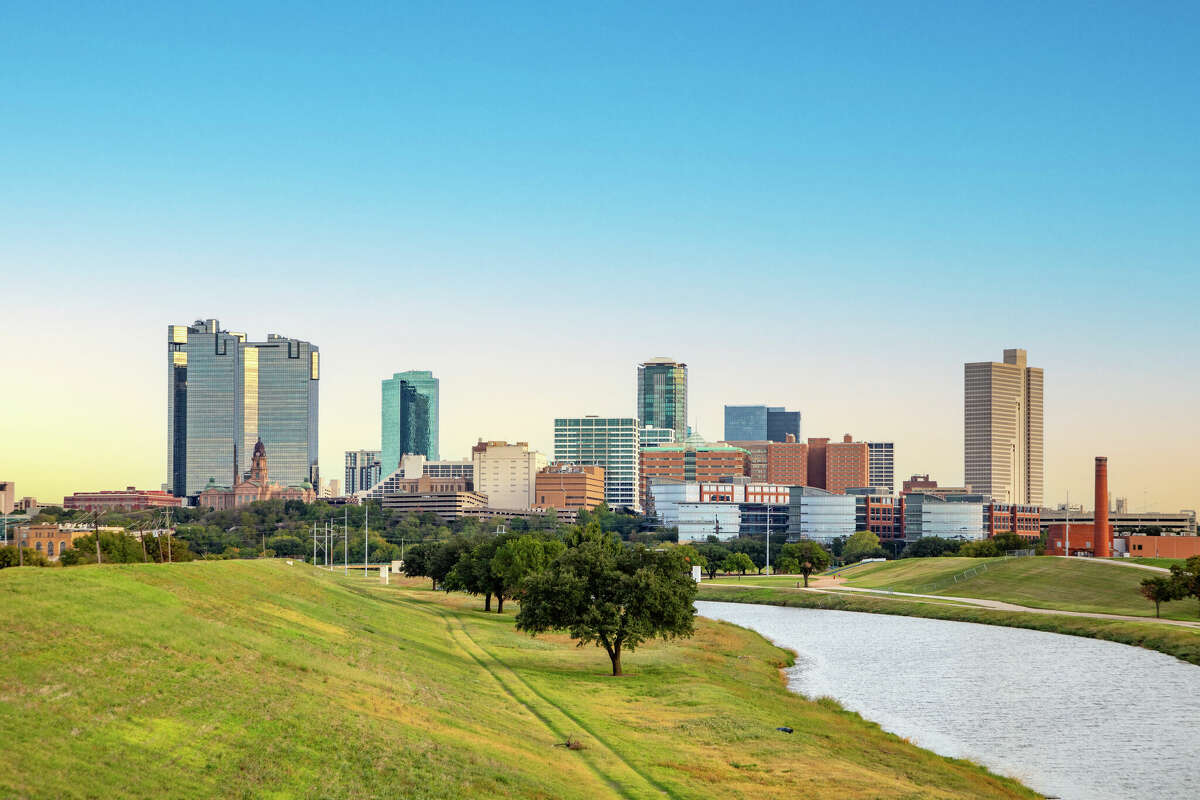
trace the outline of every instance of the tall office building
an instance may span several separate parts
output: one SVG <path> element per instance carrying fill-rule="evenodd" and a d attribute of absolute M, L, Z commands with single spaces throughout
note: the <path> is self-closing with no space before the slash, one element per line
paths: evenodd
<path fill-rule="evenodd" d="M 605 501 L 610 508 L 629 507 L 639 510 L 640 425 L 636 418 L 606 418 L 595 416 L 588 416 L 581 418 L 557 418 L 555 422 L 554 443 L 554 463 L 604 467 Z"/>
<path fill-rule="evenodd" d="M 380 451 L 376 450 L 345 451 L 345 470 L 344 479 L 346 496 L 352 495 L 356 492 L 369 489 L 382 479 Z"/>
<path fill-rule="evenodd" d="M 893 493 L 895 484 L 894 469 L 894 442 L 868 442 L 868 486 L 886 488 L 889 494 Z"/>
<path fill-rule="evenodd" d="M 487 495 L 489 508 L 498 509 L 521 510 L 532 508 L 535 497 L 534 491 L 537 475 L 548 463 L 546 455 L 530 448 L 527 442 L 485 441 L 481 440 L 472 449 L 474 491 Z"/>
<path fill-rule="evenodd" d="M 756 406 L 737 406 L 725 405 L 724 410 L 724 441 L 758 441 L 787 442 L 789 435 L 793 437 L 792 441 L 800 441 L 801 421 L 801 413 L 797 411 L 787 411 L 784 407 Z"/>
<path fill-rule="evenodd" d="M 1021 349 L 1005 349 L 1003 363 L 989 362 L 966 363 L 964 373 L 964 463 L 965 483 L 998 503 L 1040 505 L 1043 501 L 1043 369 L 1027 366 L 1027 353 Z"/>
<path fill-rule="evenodd" d="M 271 478 L 285 486 L 318 485 L 318 418 L 319 348 L 306 341 L 270 334 L 264 342 L 249 342 L 245 333 L 223 331 L 215 318 L 184 325 L 168 325 L 167 487 L 177 496 L 196 496 L 210 483 L 229 487 L 240 481 L 249 469 L 256 442 L 260 439 L 271 451 Z"/>
<path fill-rule="evenodd" d="M 385 477 L 397 469 L 403 454 L 420 454 L 433 461 L 439 460 L 439 380 L 429 371 L 416 371 L 396 372 L 392 378 L 382 380 L 381 429 L 381 472 Z"/>
<path fill-rule="evenodd" d="M 682 442 L 687 436 L 687 365 L 665 357 L 656 357 L 638 366 L 637 396 L 637 410 L 643 425 L 659 428 L 672 428 L 675 432 L 675 442 Z"/>

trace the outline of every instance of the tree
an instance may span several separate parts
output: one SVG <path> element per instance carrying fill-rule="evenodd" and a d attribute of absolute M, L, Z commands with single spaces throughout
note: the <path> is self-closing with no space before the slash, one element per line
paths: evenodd
<path fill-rule="evenodd" d="M 940 557 L 954 554 L 958 552 L 960 544 L 957 540 L 941 538 L 934 536 L 928 536 L 919 539 L 907 545 L 900 554 L 900 558 L 909 558 Z"/>
<path fill-rule="evenodd" d="M 798 574 L 800 571 L 800 564 L 796 559 L 789 556 L 781 556 L 775 566 L 775 574 L 788 575 Z"/>
<path fill-rule="evenodd" d="M 296 557 L 306 555 L 306 548 L 303 542 L 299 538 L 289 535 L 281 534 L 269 538 L 266 543 L 268 548 L 273 551 L 278 555 L 284 557 Z M 289 503 L 302 501 L 288 501 Z"/>
<path fill-rule="evenodd" d="M 517 538 L 510 538 L 497 547 L 490 563 L 492 578 L 491 588 L 498 598 L 497 613 L 503 613 L 503 601 L 505 597 L 516 597 L 520 594 L 522 582 L 525 577 L 546 567 L 566 549 L 565 545 L 557 539 L 543 539 L 527 534 Z"/>
<path fill-rule="evenodd" d="M 589 524 L 575 545 L 565 550 L 546 568 L 524 578 L 523 597 L 515 627 L 532 635 L 554 630 L 564 630 L 582 646 L 593 643 L 604 648 L 610 659 L 614 677 L 622 674 L 621 651 L 632 650 L 650 638 L 690 637 L 694 631 L 694 600 L 697 590 L 681 554 L 670 548 L 658 552 L 639 545 L 625 547 L 616 536 L 602 532 L 597 525 Z"/>
<path fill-rule="evenodd" d="M 705 561 L 704 569 L 710 580 L 714 579 L 722 567 L 723 561 L 730 555 L 730 551 L 723 545 L 711 542 L 696 545 L 695 549 Z"/>
<path fill-rule="evenodd" d="M 858 531 L 848 538 L 844 546 L 842 555 L 844 560 L 849 563 L 861 560 L 865 558 L 883 557 L 885 553 L 882 549 L 877 535 L 869 531 Z"/>
<path fill-rule="evenodd" d="M 749 557 L 754 569 L 760 572 L 766 567 L 766 549 L 765 536 L 761 538 L 749 537 L 739 537 L 730 543 L 730 550 L 734 553 L 743 553 Z"/>
<path fill-rule="evenodd" d="M 1179 597 L 1195 596 L 1200 601 L 1200 554 L 1188 558 L 1182 565 L 1176 564 L 1171 566 L 1172 580 L 1176 584 Z"/>
<path fill-rule="evenodd" d="M 746 572 L 755 569 L 755 564 L 745 552 L 731 553 L 722 563 L 722 570 L 728 573 L 738 572 L 740 576 L 744 576 Z"/>
<path fill-rule="evenodd" d="M 818 542 L 808 540 L 785 544 L 781 552 L 785 557 L 794 559 L 798 564 L 798 568 L 804 579 L 804 586 L 808 587 L 809 578 L 813 572 L 825 570 L 829 565 L 832 557 Z"/>
<path fill-rule="evenodd" d="M 957 555 L 965 557 L 983 558 L 998 557 L 1003 555 L 996 543 L 990 539 L 981 539 L 962 542 L 958 550 Z"/>
<path fill-rule="evenodd" d="M 1156 611 L 1156 617 L 1160 617 L 1160 602 L 1167 602 L 1177 599 L 1181 596 L 1181 585 L 1179 581 L 1162 576 L 1155 576 L 1141 581 L 1139 588 L 1140 593 L 1147 599 L 1155 603 Z"/>

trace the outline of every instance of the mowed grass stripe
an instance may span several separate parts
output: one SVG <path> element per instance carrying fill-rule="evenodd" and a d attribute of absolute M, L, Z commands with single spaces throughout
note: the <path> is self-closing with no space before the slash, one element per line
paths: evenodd
<path fill-rule="evenodd" d="M 543 725 L 554 737 L 544 742 L 548 746 L 564 743 L 568 735 L 576 732 L 570 726 L 563 724 L 565 715 L 560 708 L 540 697 L 511 670 L 472 638 L 460 618 L 454 613 L 431 604 L 415 601 L 413 605 L 418 611 L 435 617 L 444 625 L 448 635 L 458 645 L 465 657 L 472 659 L 512 701 Z M 629 793 L 630 777 L 614 774 L 621 771 L 619 766 L 641 778 L 602 741 L 597 738 L 595 744 L 602 748 L 597 756 L 597 750 L 572 751 L 588 763 L 596 778 L 624 798 L 635 798 L 647 796 L 643 793 Z M 621 764 L 606 763 L 605 755 L 615 758 Z"/>

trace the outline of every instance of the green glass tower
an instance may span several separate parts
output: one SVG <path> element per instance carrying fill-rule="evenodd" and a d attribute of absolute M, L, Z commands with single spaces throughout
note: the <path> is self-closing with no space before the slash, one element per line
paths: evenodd
<path fill-rule="evenodd" d="M 676 442 L 683 442 L 687 434 L 687 365 L 668 358 L 658 357 L 638 365 L 637 409 L 642 426 L 674 429 Z"/>
<path fill-rule="evenodd" d="M 403 454 L 420 454 L 431 460 L 439 460 L 439 380 L 429 371 L 396 372 L 392 378 L 382 380 L 381 445 L 381 476 L 385 478 L 397 469 Z"/>

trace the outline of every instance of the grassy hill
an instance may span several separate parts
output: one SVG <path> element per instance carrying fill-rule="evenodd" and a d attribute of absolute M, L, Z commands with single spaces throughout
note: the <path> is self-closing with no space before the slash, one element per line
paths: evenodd
<path fill-rule="evenodd" d="M 668 797 L 779 798 L 1026 797 L 1026 789 L 965 762 L 944 759 L 910 745 L 828 702 L 811 702 L 786 692 L 777 670 L 789 655 L 741 628 L 701 620 L 694 640 L 644 648 L 626 657 L 627 678 L 609 678 L 607 657 L 596 648 L 576 648 L 562 637 L 531 639 L 514 631 L 511 616 L 484 615 L 472 599 L 433 593 L 421 586 L 389 587 L 278 561 L 223 561 L 191 564 L 0 570 L 0 733 L 10 758 L 0 777 L 0 795 L 15 797 L 516 797 L 525 798 Z M 579 737 L 584 750 L 556 747 L 570 735 Z M 775 731 L 780 724 L 795 728 L 792 736 Z"/>
<path fill-rule="evenodd" d="M 1154 606 L 1138 593 L 1141 580 L 1156 574 L 1151 571 L 1085 559 L 1038 558 L 1002 559 L 953 558 L 904 559 L 888 562 L 867 564 L 842 573 L 848 586 L 948 596 L 959 596 L 997 600 L 1031 607 L 1154 617 Z M 1163 604 L 1163 617 L 1197 620 L 1197 607 L 1194 599 Z M 975 575 L 962 574 L 975 568 Z"/>

